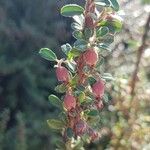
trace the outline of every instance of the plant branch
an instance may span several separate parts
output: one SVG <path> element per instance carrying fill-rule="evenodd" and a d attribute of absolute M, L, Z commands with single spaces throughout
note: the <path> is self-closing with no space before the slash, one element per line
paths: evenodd
<path fill-rule="evenodd" d="M 136 62 L 134 71 L 132 76 L 131 85 L 131 93 L 130 93 L 132 97 L 134 96 L 135 92 L 136 83 L 137 79 L 137 74 L 139 70 L 139 66 L 141 61 L 142 55 L 145 49 L 146 45 L 146 41 L 150 27 L 150 13 L 146 22 L 145 26 L 144 30 L 145 29 L 142 39 L 142 42 L 140 47 L 138 48 L 137 53 L 137 61 Z"/>

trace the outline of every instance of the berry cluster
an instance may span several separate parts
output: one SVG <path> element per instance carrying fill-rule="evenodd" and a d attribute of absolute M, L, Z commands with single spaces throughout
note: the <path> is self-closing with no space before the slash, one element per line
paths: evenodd
<path fill-rule="evenodd" d="M 118 4 L 116 0 L 97 1 L 91 0 L 86 0 L 85 8 L 82 8 L 81 6 L 74 4 L 65 5 L 61 10 L 61 15 L 69 17 L 73 17 L 75 22 L 71 25 L 74 31 L 73 34 L 76 40 L 73 47 L 69 44 L 65 44 L 61 47 L 63 52 L 67 55 L 66 59 L 57 59 L 55 53 L 50 50 L 46 48 L 40 49 L 40 55 L 48 60 L 54 61 L 58 64 L 55 65 L 57 79 L 62 83 L 56 87 L 56 91 L 64 94 L 60 100 L 53 95 L 50 96 L 50 101 L 55 105 L 62 105 L 63 111 L 66 117 L 65 122 L 63 119 L 64 126 L 61 126 L 62 132 L 65 139 L 69 137 L 68 132 L 72 131 L 72 137 L 83 137 L 84 135 L 88 136 L 90 140 L 94 140 L 100 138 L 100 133 L 92 127 L 92 123 L 89 123 L 90 118 L 98 115 L 103 107 L 103 103 L 104 95 L 106 91 L 106 81 L 112 79 L 110 74 L 104 72 L 100 70 L 103 60 L 107 53 L 110 53 L 109 45 L 113 42 L 115 33 L 121 29 L 121 21 L 119 17 L 115 17 L 117 16 L 114 11 L 118 10 Z M 54 121 L 49 120 L 49 125 L 52 127 L 58 127 L 59 122 L 61 124 L 60 120 Z M 54 126 L 51 125 L 54 124 Z"/>

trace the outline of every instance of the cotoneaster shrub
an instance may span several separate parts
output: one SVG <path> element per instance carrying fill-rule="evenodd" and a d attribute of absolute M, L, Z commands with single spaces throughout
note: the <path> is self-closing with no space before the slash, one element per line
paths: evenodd
<path fill-rule="evenodd" d="M 73 36 L 76 40 L 72 46 L 68 43 L 61 46 L 62 51 L 66 54 L 66 58 L 58 59 L 54 52 L 47 48 L 42 48 L 38 53 L 44 58 L 55 63 L 56 75 L 57 78 L 60 83 L 55 89 L 58 93 L 62 93 L 63 95 L 60 100 L 56 95 L 50 95 L 49 98 L 50 102 L 55 106 L 60 109 L 60 117 L 56 118 L 52 118 L 47 121 L 50 127 L 57 130 L 60 130 L 63 138 L 63 141 L 56 144 L 59 149 L 83 149 L 83 143 L 93 141 L 99 139 L 101 136 L 98 126 L 99 122 L 98 118 L 96 123 L 92 118 L 97 118 L 104 106 L 103 104 L 108 100 L 106 87 L 107 81 L 113 80 L 112 76 L 108 73 L 103 72 L 102 66 L 104 62 L 105 56 L 111 53 L 109 46 L 114 41 L 114 37 L 116 33 L 120 30 L 122 26 L 122 22 L 120 18 L 115 11 L 119 11 L 119 3 L 115 0 L 86 0 L 84 8 L 76 4 L 70 4 L 66 5 L 61 8 L 61 14 L 66 17 L 72 17 L 74 21 L 71 25 L 73 32 Z"/>

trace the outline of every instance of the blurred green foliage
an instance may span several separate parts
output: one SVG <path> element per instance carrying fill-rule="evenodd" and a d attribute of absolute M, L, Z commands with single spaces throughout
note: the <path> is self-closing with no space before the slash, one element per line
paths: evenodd
<path fill-rule="evenodd" d="M 2 115 L 0 122 L 0 128 L 2 125 L 2 136 L 0 139 L 0 149 L 5 150 L 35 150 L 46 150 L 52 147 L 51 135 L 46 121 L 55 110 L 48 102 L 48 93 L 55 93 L 53 90 L 56 82 L 52 65 L 39 57 L 38 52 L 41 47 L 51 47 L 57 50 L 57 56 L 61 55 L 59 48 L 61 43 L 67 40 L 69 36 L 65 22 L 60 19 L 59 10 L 61 3 L 57 3 L 54 1 L 49 0 L 45 1 L 38 0 L 34 1 L 28 0 L 24 1 L 16 0 L 1 0 L 0 3 L 0 112 Z M 3 113 L 7 116 L 7 117 L 3 116 Z"/>
<path fill-rule="evenodd" d="M 145 4 L 150 4 L 150 0 L 142 0 L 142 3 Z"/>

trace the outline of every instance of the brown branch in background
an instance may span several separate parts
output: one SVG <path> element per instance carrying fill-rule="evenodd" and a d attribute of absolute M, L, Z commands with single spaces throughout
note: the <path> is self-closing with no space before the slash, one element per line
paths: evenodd
<path fill-rule="evenodd" d="M 149 14 L 146 24 L 144 29 L 145 29 L 142 39 L 142 42 L 140 47 L 138 48 L 137 53 L 137 61 L 136 62 L 134 71 L 132 76 L 131 83 L 131 93 L 130 93 L 133 98 L 135 90 L 135 89 L 137 78 L 137 74 L 139 70 L 139 66 L 141 61 L 142 55 L 146 47 L 146 41 L 148 34 L 150 26 L 149 27 L 150 23 L 150 14 Z"/>

